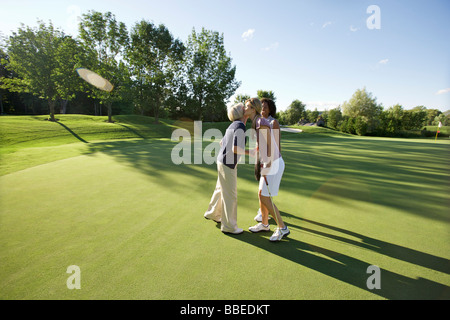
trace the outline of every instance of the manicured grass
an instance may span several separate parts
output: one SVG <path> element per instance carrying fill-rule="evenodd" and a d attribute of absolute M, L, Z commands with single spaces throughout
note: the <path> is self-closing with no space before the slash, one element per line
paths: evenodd
<path fill-rule="evenodd" d="M 77 115 L 57 115 L 58 122 L 53 122 L 47 121 L 48 116 L 8 116 L 0 117 L 0 135 L 1 139 L 0 146 L 4 149 L 20 149 L 30 147 L 51 146 L 81 142 L 86 143 L 98 140 L 129 139 L 130 138 L 160 138 L 170 136 L 171 128 L 166 124 L 170 124 L 174 121 L 162 120 L 160 124 L 155 124 L 153 118 L 136 116 L 131 115 L 127 116 L 117 116 L 113 117 L 114 123 L 108 123 L 106 116 L 99 117 L 95 116 Z"/>
<path fill-rule="evenodd" d="M 190 125 L 166 121 L 163 125 L 155 125 L 140 117 L 129 116 L 115 124 L 97 123 L 100 133 L 90 132 L 87 123 L 81 121 L 79 130 L 68 118 L 65 125 L 86 143 L 72 135 L 41 138 L 38 147 L 23 137 L 23 147 L 3 153 L 3 157 L 27 151 L 29 163 L 12 167 L 0 177 L 0 279 L 0 299 L 366 299 L 450 299 L 450 279 L 449 203 L 450 144 L 448 140 L 396 139 L 351 136 L 339 134 L 283 133 L 282 149 L 286 167 L 279 195 L 274 199 L 292 233 L 280 243 L 269 243 L 271 233 L 251 234 L 248 230 L 257 211 L 257 187 L 251 163 L 238 166 L 238 224 L 247 231 L 240 236 L 223 235 L 216 224 L 203 218 L 217 179 L 215 165 L 174 165 L 170 159 L 172 149 L 177 143 L 169 140 L 171 129 Z M 81 290 L 67 290 L 67 268 L 77 264 L 81 270 Z M 370 264 L 381 267 L 381 289 L 368 289 L 366 283 Z M 120 135 L 106 129 L 120 123 L 127 127 Z M 50 123 L 33 122 L 28 128 Z M 59 151 L 59 159 L 48 156 Z M 2 127 L 8 118 L 0 118 Z M 223 130 L 227 123 L 217 125 Z M 204 148 L 211 142 L 203 141 Z M 204 129 L 213 126 L 204 123 Z M 121 134 L 130 134 L 128 140 Z M 4 151 L 11 147 L 2 145 Z"/>
<path fill-rule="evenodd" d="M 335 130 L 330 129 L 328 128 L 316 126 L 290 126 L 288 127 L 296 129 L 300 129 L 305 133 L 307 133 L 309 138 L 318 137 L 338 135 L 339 136 L 352 136 L 352 135 Z"/>
<path fill-rule="evenodd" d="M 106 116 L 102 117 L 79 115 L 57 115 L 58 122 L 47 122 L 48 116 L 8 116 L 0 117 L 0 157 L 3 161 L 0 165 L 0 175 L 6 174 L 38 165 L 71 157 L 90 152 L 88 144 L 96 141 L 133 139 L 140 140 L 145 144 L 147 139 L 169 138 L 174 126 L 174 121 L 166 120 L 161 120 L 159 124 L 155 124 L 153 118 L 130 115 L 113 117 L 114 123 L 108 123 Z"/>

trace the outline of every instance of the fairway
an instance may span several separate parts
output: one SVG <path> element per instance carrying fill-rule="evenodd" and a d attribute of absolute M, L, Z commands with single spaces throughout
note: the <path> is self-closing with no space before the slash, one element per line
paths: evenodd
<path fill-rule="evenodd" d="M 226 235 L 220 232 L 220 225 L 202 218 L 216 184 L 216 165 L 174 165 L 171 160 L 171 150 L 177 143 L 157 135 L 148 138 L 139 128 L 117 124 L 114 130 L 125 130 L 128 139 L 93 141 L 66 123 L 73 143 L 29 148 L 17 152 L 46 159 L 31 166 L 5 170 L 0 179 L 0 299 L 266 299 L 450 299 L 450 183 L 450 140 L 394 139 L 319 133 L 282 133 L 282 152 L 286 167 L 276 204 L 292 233 L 278 244 L 269 242 L 270 233 L 253 234 L 248 231 L 258 208 L 257 184 L 253 175 L 253 164 L 241 164 L 238 168 L 238 226 L 244 229 L 243 235 Z M 70 265 L 79 266 L 81 273 L 81 289 L 68 289 L 66 282 L 70 274 L 65 272 Z M 372 264 L 380 268 L 381 289 L 369 289 L 366 282 L 372 274 L 367 271 Z M 48 158 L 47 152 L 55 152 L 55 158 Z M 204 141 L 204 147 L 212 142 Z"/>

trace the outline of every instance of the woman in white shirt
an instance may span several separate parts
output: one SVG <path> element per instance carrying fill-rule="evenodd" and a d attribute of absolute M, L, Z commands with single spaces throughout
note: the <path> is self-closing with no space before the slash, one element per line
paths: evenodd
<path fill-rule="evenodd" d="M 252 128 L 256 130 L 258 145 L 258 153 L 261 163 L 259 190 L 260 209 L 262 214 L 262 222 L 248 229 L 252 232 L 270 231 L 270 227 L 268 221 L 269 214 L 276 219 L 277 227 L 269 241 L 280 241 L 283 236 L 287 236 L 290 232 L 284 223 L 278 209 L 274 203 L 272 197 L 278 195 L 279 188 L 285 165 L 278 146 L 279 142 L 275 137 L 274 133 L 275 129 L 272 129 L 269 120 L 261 116 L 262 105 L 258 98 L 253 98 L 246 101 L 245 106 L 245 111 L 244 115 L 251 119 L 252 123 Z M 269 185 L 270 193 L 267 185 Z"/>
<path fill-rule="evenodd" d="M 267 119 L 270 123 L 270 127 L 272 130 L 279 150 L 281 153 L 281 134 L 280 127 L 278 122 L 275 118 L 276 112 L 276 106 L 273 100 L 268 98 L 262 98 L 261 101 L 262 107 L 261 112 L 261 116 Z M 262 222 L 262 216 L 260 208 L 257 214 L 254 219 L 254 220 L 258 222 Z M 269 219 L 271 218 L 269 215 Z"/>

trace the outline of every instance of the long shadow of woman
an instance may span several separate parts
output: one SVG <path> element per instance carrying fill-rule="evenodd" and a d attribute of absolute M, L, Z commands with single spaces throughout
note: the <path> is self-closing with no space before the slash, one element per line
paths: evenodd
<path fill-rule="evenodd" d="M 384 269 L 380 269 L 380 275 L 381 289 L 368 289 L 368 280 L 371 275 L 368 269 L 372 264 L 341 253 L 294 239 L 289 237 L 278 243 L 272 243 L 260 234 L 245 232 L 241 235 L 232 238 L 245 242 L 301 265 L 359 288 L 388 299 L 450 299 L 450 287 L 421 277 L 415 279 Z M 356 245 L 409 262 L 427 266 L 439 271 L 448 273 L 449 260 L 420 252 L 360 235 L 346 230 L 304 219 L 297 218 L 303 221 L 361 238 L 363 243 L 311 229 L 288 224 L 288 226 L 351 244 Z M 292 216 L 286 213 L 281 213 L 285 216 Z"/>

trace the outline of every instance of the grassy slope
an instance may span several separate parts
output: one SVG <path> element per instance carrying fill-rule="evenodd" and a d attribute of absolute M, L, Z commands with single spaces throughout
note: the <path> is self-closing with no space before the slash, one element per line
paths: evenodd
<path fill-rule="evenodd" d="M 154 124 L 154 118 L 134 115 L 121 115 L 113 117 L 114 123 L 106 123 L 107 117 L 101 117 L 81 115 L 59 115 L 57 123 L 47 121 L 48 116 L 14 116 L 0 117 L 0 176 L 9 173 L 50 162 L 68 158 L 82 154 L 94 152 L 94 146 L 96 142 L 107 141 L 127 140 L 134 139 L 136 143 L 146 144 L 152 139 L 170 139 L 172 131 L 178 128 L 187 129 L 193 134 L 194 130 L 193 122 L 168 120 L 164 119 L 160 120 L 159 124 Z M 214 124 L 210 123 L 203 123 L 203 131 L 213 127 L 223 132 L 229 124 L 225 123 Z"/>
<path fill-rule="evenodd" d="M 96 141 L 100 137 L 87 133 L 89 126 L 81 121 L 79 129 L 68 119 L 65 125 L 87 143 L 82 142 L 71 133 L 64 138 L 62 133 L 53 137 L 38 147 L 23 141 L 25 147 L 2 153 L 7 156 L 28 150 L 30 157 L 41 158 L 42 166 L 29 166 L 23 170 L 16 166 L 0 179 L 1 210 L 0 241 L 2 245 L 0 252 L 0 299 L 109 299 L 310 299 L 449 298 L 449 240 L 448 195 L 449 189 L 449 141 L 387 139 L 346 136 L 329 132 L 298 134 L 284 133 L 282 145 L 286 166 L 280 194 L 275 200 L 291 230 L 291 236 L 282 243 L 273 244 L 268 241 L 269 234 L 222 235 L 215 224 L 201 218 L 216 183 L 215 165 L 172 165 L 170 156 L 174 143 L 167 139 L 142 139 L 142 136 L 167 137 L 165 130 L 189 125 L 174 122 L 156 126 L 139 117 L 126 117 L 118 123 L 128 126 L 121 133 L 130 135 L 128 140 L 114 139 L 117 133 L 100 131 L 108 141 Z M 251 164 L 239 165 L 238 195 L 239 199 L 238 223 L 245 229 L 252 224 L 257 205 L 256 190 Z M 367 267 L 373 264 L 382 267 L 382 289 L 371 291 L 366 288 Z M 82 275 L 82 290 L 68 290 L 66 268 L 73 264 L 80 266 Z M 44 158 L 47 154 L 60 149 L 62 160 Z"/>
<path fill-rule="evenodd" d="M 0 156 L 2 160 L 0 167 L 0 175 L 9 173 L 35 166 L 80 155 L 90 151 L 90 143 L 97 141 L 132 139 L 140 140 L 145 144 L 145 139 L 169 137 L 171 130 L 171 123 L 163 120 L 160 125 L 154 124 L 153 118 L 134 116 L 114 116 L 115 123 L 106 123 L 107 117 L 99 117 L 79 115 L 60 115 L 57 123 L 47 121 L 48 116 L 16 116 L 0 117 Z"/>

